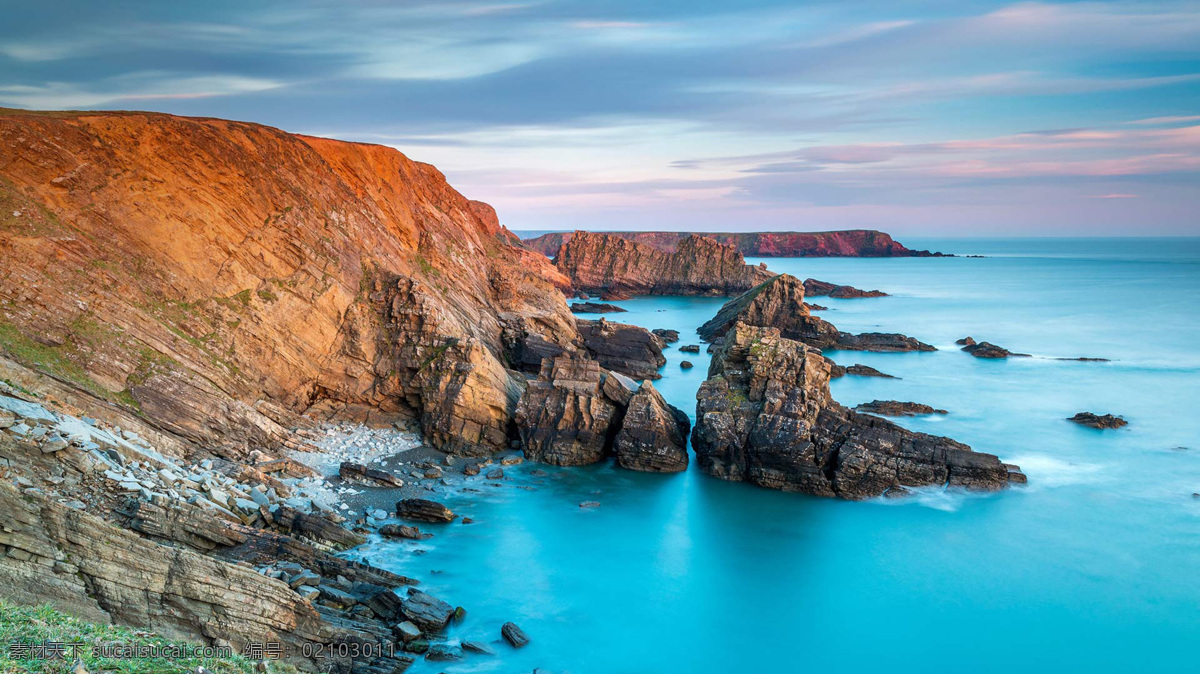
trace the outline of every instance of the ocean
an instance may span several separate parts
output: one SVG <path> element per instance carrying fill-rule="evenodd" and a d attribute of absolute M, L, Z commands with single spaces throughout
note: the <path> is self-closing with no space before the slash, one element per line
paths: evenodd
<path fill-rule="evenodd" d="M 901 379 L 846 377 L 832 382 L 833 397 L 848 406 L 878 398 L 913 401 L 949 410 L 949 415 L 898 420 L 909 428 L 951 437 L 1024 468 L 1029 485 L 986 496 L 929 488 L 908 499 L 846 502 L 767 490 L 706 477 L 694 469 L 669 476 L 633 473 L 605 465 L 565 469 L 525 464 L 505 469 L 513 480 L 449 498 L 450 505 L 477 522 L 429 527 L 436 537 L 420 542 L 375 541 L 354 552 L 372 563 L 425 579 L 422 588 L 470 611 L 450 637 L 494 642 L 500 624 L 512 619 L 533 639 L 519 652 L 494 643 L 499 656 L 472 656 L 455 663 L 418 662 L 413 672 L 569 672 L 577 674 L 664 672 L 926 672 L 937 668 L 981 672 L 1177 672 L 1194 670 L 1200 632 L 1200 359 L 1200 239 L 1086 239 L 904 240 L 905 245 L 986 258 L 762 259 L 774 271 L 889 292 L 885 299 L 813 299 L 830 309 L 820 314 L 843 330 L 902 332 L 937 346 L 935 353 L 882 354 L 829 352 L 839 364 L 864 363 Z M 725 298 L 644 297 L 616 303 L 630 310 L 608 320 L 679 330 L 683 339 L 669 349 L 658 387 L 669 402 L 694 415 L 695 393 L 708 367 L 708 354 L 681 354 L 677 346 L 698 342 L 694 330 L 716 312 Z M 1034 356 L 997 361 L 972 358 L 953 344 L 968 335 Z M 1100 432 L 1064 421 L 1081 410 L 1123 415 L 1130 425 Z M 1107 363 L 1054 360 L 1077 357 L 1110 358 Z M 581 501 L 600 501 L 599 508 L 579 508 Z"/>

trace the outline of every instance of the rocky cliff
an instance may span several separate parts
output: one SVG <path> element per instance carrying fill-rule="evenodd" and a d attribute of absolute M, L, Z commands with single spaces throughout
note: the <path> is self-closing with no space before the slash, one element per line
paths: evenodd
<path fill-rule="evenodd" d="M 899 333 L 870 333 L 854 334 L 841 331 L 832 324 L 811 314 L 805 302 L 805 284 L 789 274 L 780 274 L 724 304 L 716 315 L 697 330 L 705 341 L 718 341 L 739 322 L 747 325 L 776 328 L 785 337 L 819 349 L 829 350 L 884 351 L 935 351 L 935 347 Z"/>
<path fill-rule="evenodd" d="M 575 324 L 556 288 L 568 282 L 543 256 L 519 246 L 486 204 L 469 201 L 450 187 L 439 172 L 390 148 L 300 136 L 254 124 L 143 113 L 37 113 L 0 109 L 0 345 L 7 354 L 105 402 L 149 421 L 160 431 L 188 444 L 212 447 L 231 456 L 285 439 L 297 413 L 365 419 L 416 418 L 432 444 L 464 454 L 485 454 L 504 446 L 524 380 L 509 369 L 524 346 L 572 348 Z"/>
<path fill-rule="evenodd" d="M 633 295 L 728 295 L 742 293 L 774 275 L 763 267 L 746 265 L 742 255 L 733 246 L 719 243 L 706 237 L 688 236 L 679 241 L 674 250 L 667 252 L 649 245 L 611 235 L 582 232 L 576 233 L 556 251 L 554 266 L 568 278 L 575 291 L 598 294 L 604 297 L 623 297 Z"/>
<path fill-rule="evenodd" d="M 826 232 L 752 232 L 736 233 L 704 232 L 695 234 L 734 246 L 742 255 L 750 257 L 929 257 L 942 255 L 923 250 L 912 250 L 895 241 L 889 234 L 872 230 L 846 230 Z M 658 231 L 654 232 L 603 232 L 607 234 L 647 245 L 671 253 L 691 233 Z M 525 245 L 548 256 L 554 256 L 561 245 L 570 241 L 577 234 L 573 232 L 548 233 L 525 241 Z"/>
<path fill-rule="evenodd" d="M 913 432 L 885 420 L 853 412 L 832 401 L 829 390 L 830 364 L 819 352 L 799 342 L 782 337 L 777 329 L 739 324 L 728 332 L 725 342 L 713 357 L 707 379 L 698 392 L 697 422 L 691 437 L 700 468 L 710 475 L 734 481 L 745 481 L 764 487 L 846 499 L 866 499 L 889 493 L 903 493 L 906 487 L 944 485 L 987 491 L 1002 489 L 1011 481 L 1024 483 L 1024 475 L 992 455 L 972 452 L 969 447 L 950 439 Z"/>

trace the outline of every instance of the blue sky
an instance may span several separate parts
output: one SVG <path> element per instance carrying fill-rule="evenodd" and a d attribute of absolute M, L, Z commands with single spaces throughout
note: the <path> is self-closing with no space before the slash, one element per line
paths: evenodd
<path fill-rule="evenodd" d="M 903 235 L 1200 234 L 1200 2 L 1075 2 L 1061 3 L 919 2 L 521 2 L 60 2 L 16 3 L 0 3 L 0 105 L 40 109 L 143 109 L 262 122 L 296 132 L 386 144 L 438 166 L 462 193 L 495 204 L 504 223 L 515 229 L 826 229 L 872 227 Z"/>

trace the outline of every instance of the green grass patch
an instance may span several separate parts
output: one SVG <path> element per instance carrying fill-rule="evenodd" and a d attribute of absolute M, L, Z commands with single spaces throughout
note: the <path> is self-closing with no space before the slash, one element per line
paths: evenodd
<path fill-rule="evenodd" d="M 90 623 L 76 619 L 49 606 L 23 607 L 0 600 L 0 672 L 31 672 L 43 674 L 69 673 L 75 659 L 43 660 L 11 657 L 24 655 L 20 648 L 14 650 L 14 644 L 27 644 L 40 646 L 62 644 L 67 654 L 76 654 L 89 672 L 113 672 L 125 674 L 184 674 L 202 666 L 217 674 L 249 674 L 254 672 L 254 662 L 235 654 L 228 657 L 209 658 L 195 657 L 168 658 L 164 657 L 130 659 L 102 657 L 93 650 L 97 647 L 115 644 L 159 648 L 179 647 L 200 648 L 199 644 L 169 639 L 124 627 Z M 294 673 L 295 669 L 288 665 L 272 664 L 271 672 Z"/>

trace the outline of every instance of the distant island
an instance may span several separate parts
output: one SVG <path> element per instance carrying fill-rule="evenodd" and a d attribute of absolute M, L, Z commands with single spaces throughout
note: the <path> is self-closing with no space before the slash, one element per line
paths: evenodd
<path fill-rule="evenodd" d="M 908 249 L 883 231 L 861 230 L 814 232 L 781 231 L 777 232 L 695 232 L 696 234 L 735 246 L 742 255 L 750 257 L 953 257 L 942 253 Z M 677 231 L 615 231 L 602 233 L 645 244 L 673 254 L 679 242 L 694 232 Z M 554 232 L 528 238 L 522 237 L 525 246 L 549 256 L 556 255 L 561 245 L 569 241 L 576 232 Z"/>

